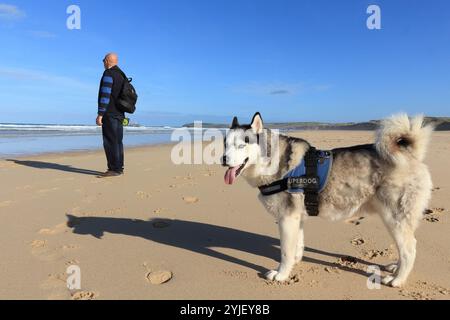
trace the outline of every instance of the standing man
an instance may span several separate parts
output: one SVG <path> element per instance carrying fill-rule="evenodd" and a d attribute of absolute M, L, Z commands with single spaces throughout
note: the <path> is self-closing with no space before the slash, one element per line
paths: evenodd
<path fill-rule="evenodd" d="M 125 117 L 124 112 L 119 110 L 117 102 L 125 80 L 125 75 L 118 66 L 118 55 L 114 53 L 108 53 L 103 60 L 105 69 L 101 81 L 98 100 L 98 115 L 96 120 L 96 124 L 102 127 L 103 141 L 104 149 L 106 154 L 108 170 L 99 177 L 113 177 L 122 175 L 124 170 L 123 128 L 123 121 Z"/>

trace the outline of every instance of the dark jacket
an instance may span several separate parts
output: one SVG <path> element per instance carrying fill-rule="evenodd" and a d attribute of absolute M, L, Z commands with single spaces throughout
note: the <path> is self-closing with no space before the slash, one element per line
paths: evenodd
<path fill-rule="evenodd" d="M 101 80 L 98 98 L 98 115 L 104 116 L 105 115 L 117 116 L 124 119 L 124 113 L 118 109 L 116 105 L 117 101 L 122 89 L 125 80 L 122 72 L 118 66 L 111 67 L 113 68 L 105 70 Z"/>

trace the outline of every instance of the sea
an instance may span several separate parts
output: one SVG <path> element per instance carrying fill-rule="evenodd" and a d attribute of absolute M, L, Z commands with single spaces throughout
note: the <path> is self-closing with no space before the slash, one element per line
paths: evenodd
<path fill-rule="evenodd" d="M 6 124 L 0 124 L 0 158 L 51 153 L 94 150 L 102 148 L 102 138 L 101 127 L 88 125 L 23 124 Z M 124 143 L 126 147 L 130 147 L 147 145 L 164 144 L 173 142 L 171 138 L 172 133 L 176 128 L 164 126 L 163 127 L 143 126 L 130 126 L 124 128 Z"/>

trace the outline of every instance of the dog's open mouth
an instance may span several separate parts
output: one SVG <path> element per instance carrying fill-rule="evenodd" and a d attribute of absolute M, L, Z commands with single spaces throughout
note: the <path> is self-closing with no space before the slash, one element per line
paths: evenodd
<path fill-rule="evenodd" d="M 236 179 L 241 173 L 244 168 L 248 162 L 249 160 L 249 158 L 247 158 L 242 165 L 230 168 L 226 171 L 224 179 L 226 184 L 231 185 L 233 184 Z"/>

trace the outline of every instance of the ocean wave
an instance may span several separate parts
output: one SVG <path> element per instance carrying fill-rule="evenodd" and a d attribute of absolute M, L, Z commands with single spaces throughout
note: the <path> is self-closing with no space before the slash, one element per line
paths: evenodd
<path fill-rule="evenodd" d="M 32 124 L 0 124 L 0 134 L 8 134 L 33 133 L 37 134 L 42 133 L 48 134 L 51 133 L 60 134 L 83 133 L 88 134 L 97 133 L 101 133 L 101 127 L 96 126 L 92 125 L 54 125 Z M 126 132 L 153 133 L 167 133 L 175 129 L 174 128 L 165 126 L 130 126 L 124 128 Z"/>

